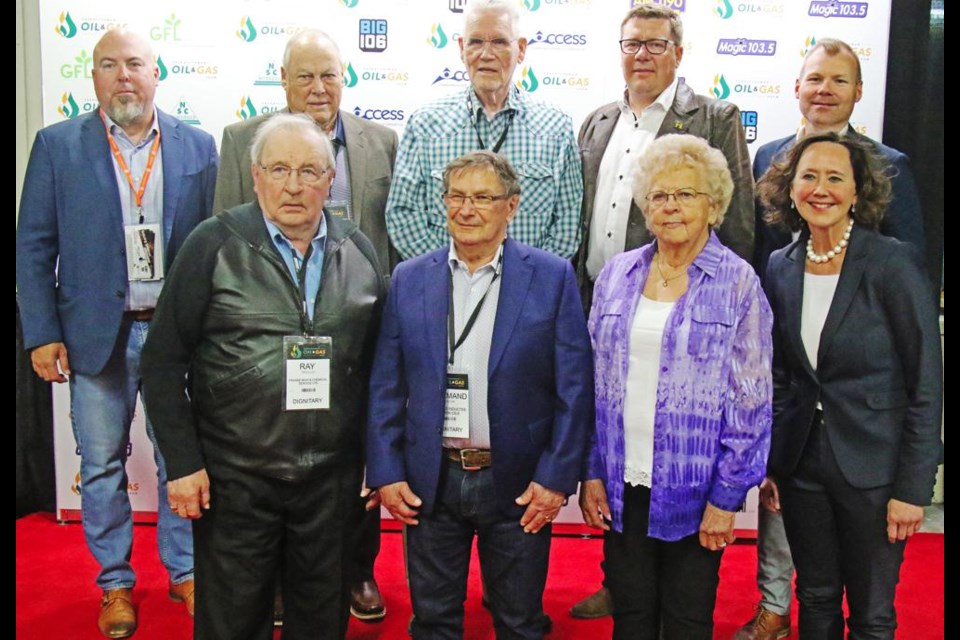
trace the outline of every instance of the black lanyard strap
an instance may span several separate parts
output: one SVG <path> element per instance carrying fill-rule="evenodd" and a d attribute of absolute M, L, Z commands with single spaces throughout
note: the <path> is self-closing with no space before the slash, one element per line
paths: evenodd
<path fill-rule="evenodd" d="M 455 319 L 452 268 L 449 272 L 450 292 L 448 311 L 448 331 L 449 353 L 449 364 L 453 366 L 455 352 L 463 343 L 471 331 L 480 313 L 490 291 L 502 272 L 503 254 L 502 248 L 497 264 L 493 278 L 468 319 L 459 338 L 455 340 Z"/>

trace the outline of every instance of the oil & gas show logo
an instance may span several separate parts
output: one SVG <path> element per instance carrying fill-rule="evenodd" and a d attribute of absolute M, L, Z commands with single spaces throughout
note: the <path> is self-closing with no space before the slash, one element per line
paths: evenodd
<path fill-rule="evenodd" d="M 442 26 L 442 24 L 437 22 L 431 24 L 429 37 L 425 39 L 427 44 L 436 49 L 443 49 L 452 41 L 456 41 L 459 35 L 455 33 L 453 37 L 448 37 L 447 33 Z"/>
<path fill-rule="evenodd" d="M 163 81 L 172 75 L 179 77 L 185 77 L 193 79 L 200 78 L 212 80 L 218 79 L 219 69 L 217 65 L 205 60 L 173 60 L 168 62 L 164 60 L 162 56 L 157 56 L 157 64 L 159 71 L 159 80 Z"/>
<path fill-rule="evenodd" d="M 246 120 L 254 117 L 258 115 L 273 113 L 286 108 L 286 102 L 271 102 L 261 103 L 260 106 L 255 105 L 252 99 L 248 94 L 240 98 L 239 107 L 235 112 L 236 120 Z"/>
<path fill-rule="evenodd" d="M 257 36 L 256 28 L 249 16 L 243 16 L 240 21 L 240 28 L 234 33 L 237 37 L 246 42 L 253 42 Z"/>
<path fill-rule="evenodd" d="M 356 68 L 348 60 L 343 67 L 343 71 L 344 87 L 355 87 L 360 82 L 368 83 L 387 84 L 397 86 L 404 86 L 408 84 L 410 75 L 409 72 L 395 68 L 376 67 Z"/>
<path fill-rule="evenodd" d="M 722 38 L 718 40 L 716 53 L 722 55 L 728 55 L 737 56 L 741 55 L 754 56 L 775 56 L 777 48 L 777 42 L 774 40 L 762 40 L 743 38 Z"/>
<path fill-rule="evenodd" d="M 594 0 L 522 0 L 521 4 L 526 11 L 533 12 L 537 11 L 542 7 L 546 7 L 562 9 L 569 7 L 583 7 L 592 5 Z"/>
<path fill-rule="evenodd" d="M 452 70 L 448 67 L 439 72 L 431 85 L 452 86 L 457 86 L 464 82 L 469 82 L 469 76 L 465 70 Z"/>
<path fill-rule="evenodd" d="M 528 40 L 527 45 L 539 48 L 576 49 L 581 49 L 587 45 L 587 35 L 583 33 L 546 33 L 538 30 L 533 37 Z"/>
<path fill-rule="evenodd" d="M 126 26 L 126 23 L 118 22 L 112 19 L 88 18 L 89 17 L 73 18 L 69 11 L 64 11 L 59 14 L 57 23 L 55 27 L 56 32 L 62 37 L 68 39 L 75 37 L 79 33 L 95 33 L 104 32 L 110 29 Z"/>
<path fill-rule="evenodd" d="M 767 17 L 782 17 L 785 11 L 784 2 L 747 2 L 731 0 L 716 0 L 716 5 L 714 9 L 714 14 L 723 19 L 729 19 L 738 14 L 740 15 L 749 16 L 753 15 Z"/>
<path fill-rule="evenodd" d="M 389 125 L 397 124 L 405 120 L 405 112 L 403 109 L 355 106 L 353 110 L 354 115 L 367 120 L 383 122 Z"/>
<path fill-rule="evenodd" d="M 57 107 L 57 112 L 66 119 L 71 119 L 76 117 L 80 113 L 80 109 L 71 92 L 64 92 L 61 97 L 61 105 Z"/>
<path fill-rule="evenodd" d="M 292 23 L 264 23 L 256 24 L 248 14 L 240 19 L 240 27 L 235 33 L 236 37 L 246 42 L 253 42 L 259 37 L 290 37 L 305 28 L 305 27 Z"/>
<path fill-rule="evenodd" d="M 357 6 L 359 0 L 339 0 L 341 4 L 345 7 L 349 9 L 351 9 Z"/>
<path fill-rule="evenodd" d="M 860 2 L 841 0 L 812 0 L 807 11 L 809 16 L 829 18 L 866 18 L 868 13 L 868 2 Z"/>
<path fill-rule="evenodd" d="M 521 89 L 529 93 L 535 92 L 539 87 L 540 83 L 532 67 L 524 66 L 521 70 L 520 78 L 516 82 L 516 86 Z"/>
<path fill-rule="evenodd" d="M 537 75 L 532 66 L 526 66 L 521 69 L 520 77 L 515 84 L 518 88 L 530 93 L 537 91 L 540 87 L 580 90 L 587 90 L 589 86 L 589 77 L 575 74 L 557 72 Z"/>
<path fill-rule="evenodd" d="M 358 46 L 361 51 L 372 52 L 380 52 L 385 51 L 388 45 L 388 21 L 385 19 L 360 19 L 359 22 Z"/>
<path fill-rule="evenodd" d="M 731 95 L 775 98 L 780 95 L 780 85 L 768 80 L 728 79 L 723 73 L 719 73 L 714 76 L 712 84 L 708 91 L 709 95 L 720 100 L 729 98 Z"/>

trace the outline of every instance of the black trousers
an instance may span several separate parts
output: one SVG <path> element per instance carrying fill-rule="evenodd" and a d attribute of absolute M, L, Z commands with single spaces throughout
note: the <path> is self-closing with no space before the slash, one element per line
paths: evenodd
<path fill-rule="evenodd" d="M 886 533 L 887 504 L 892 495 L 892 486 L 864 489 L 855 488 L 846 481 L 837 463 L 818 412 L 801 460 L 792 477 L 781 480 L 779 488 L 784 523 L 797 574 L 796 592 L 799 603 L 799 630 L 801 638 L 840 640 L 844 637 L 843 598 L 846 593 L 850 616 L 847 622 L 850 639 L 893 639 L 896 627 L 894 601 L 905 545 L 904 541 L 889 544 Z"/>
<path fill-rule="evenodd" d="M 614 603 L 614 639 L 631 640 L 711 640 L 713 632 L 713 618 L 722 552 L 709 551 L 700 545 L 698 535 L 694 534 L 671 543 L 648 537 L 650 489 L 627 484 L 624 493 L 623 532 L 609 531 L 604 539 L 604 554 L 605 584 L 611 591 Z"/>
<path fill-rule="evenodd" d="M 197 640 L 272 639 L 273 627 L 274 578 L 281 564 L 285 612 L 282 636 L 285 640 L 345 637 L 349 612 L 349 586 L 353 579 L 353 561 L 356 528 L 361 517 L 356 498 L 360 486 L 361 468 L 357 463 L 329 468 L 311 479 L 300 482 L 283 481 L 224 466 L 207 468 L 211 483 L 211 508 L 194 524 L 196 603 L 194 634 Z"/>
<path fill-rule="evenodd" d="M 356 582 L 374 580 L 374 564 L 381 548 L 381 514 L 379 508 L 369 511 L 365 511 L 366 498 L 361 498 L 360 507 L 363 513 L 357 533 L 358 537 L 354 556 L 355 568 L 355 578 Z"/>

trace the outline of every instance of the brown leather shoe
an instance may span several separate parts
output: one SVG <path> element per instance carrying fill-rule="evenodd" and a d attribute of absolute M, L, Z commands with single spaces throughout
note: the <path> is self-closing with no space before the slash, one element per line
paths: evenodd
<path fill-rule="evenodd" d="M 766 609 L 762 605 L 757 605 L 756 613 L 734 636 L 733 640 L 777 640 L 788 637 L 791 631 L 791 620 L 789 615 L 780 615 Z"/>
<path fill-rule="evenodd" d="M 137 625 L 136 611 L 132 602 L 132 588 L 120 588 L 105 591 L 101 601 L 101 609 L 98 620 L 99 631 L 109 638 L 126 638 L 130 636 L 136 631 Z"/>
<path fill-rule="evenodd" d="M 178 602 L 183 602 L 190 616 L 194 616 L 195 602 L 195 583 L 193 579 L 190 579 L 178 584 L 169 583 L 168 594 L 171 600 Z"/>
<path fill-rule="evenodd" d="M 355 584 L 351 589 L 351 604 L 350 611 L 353 616 L 362 621 L 367 622 L 379 621 L 385 617 L 386 611 L 379 589 L 375 581 L 371 579 Z"/>
<path fill-rule="evenodd" d="M 570 615 L 575 618 L 582 619 L 593 619 L 600 618 L 612 615 L 614 606 L 612 595 L 607 587 L 601 587 L 598 591 L 576 603 L 570 610 Z"/>

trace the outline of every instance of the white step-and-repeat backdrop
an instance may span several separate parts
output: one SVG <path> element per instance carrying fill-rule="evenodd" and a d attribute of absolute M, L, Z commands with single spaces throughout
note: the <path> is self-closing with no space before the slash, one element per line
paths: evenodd
<path fill-rule="evenodd" d="M 44 124 L 50 124 L 97 109 L 91 78 L 93 46 L 106 30 L 124 25 L 153 41 L 162 80 L 155 99 L 159 108 L 211 133 L 218 141 L 225 125 L 286 107 L 279 71 L 286 39 L 303 27 L 324 29 L 338 41 L 344 60 L 343 109 L 402 131 L 409 115 L 422 103 L 467 85 L 458 47 L 465 0 L 214 0 L 203 2 L 174 0 L 146 5 L 108 0 L 40 0 Z M 821 37 L 837 37 L 852 45 L 862 60 L 865 97 L 855 110 L 851 126 L 870 137 L 881 138 L 891 0 L 660 0 L 681 14 L 686 32 L 680 74 L 695 91 L 738 104 L 752 152 L 763 143 L 794 131 L 801 123 L 793 85 L 805 51 Z M 576 127 L 596 107 L 616 99 L 623 91 L 618 42 L 620 21 L 633 3 L 629 0 L 516 0 L 528 49 L 515 77 L 517 88 L 558 105 L 572 116 Z M 80 501 L 79 458 L 70 430 L 68 389 L 58 384 L 55 395 L 58 512 L 63 519 L 77 516 Z M 155 473 L 140 410 L 135 421 L 128 472 L 134 508 L 146 516 L 156 508 Z M 755 499 L 750 500 L 737 524 L 751 529 L 755 522 Z M 562 514 L 564 520 L 580 521 L 573 503 Z"/>

